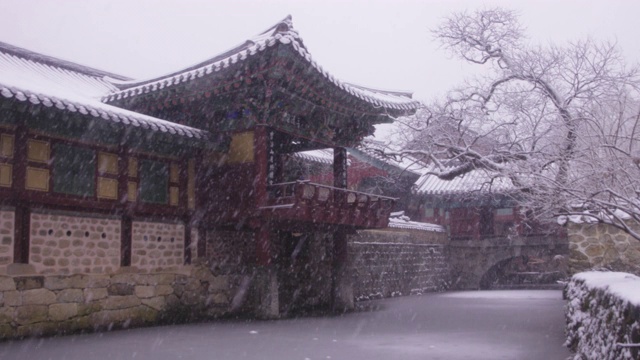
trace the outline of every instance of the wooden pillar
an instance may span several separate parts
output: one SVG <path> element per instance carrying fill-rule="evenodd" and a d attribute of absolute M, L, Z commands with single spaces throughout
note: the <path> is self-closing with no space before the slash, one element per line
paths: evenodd
<path fill-rule="evenodd" d="M 354 308 L 354 299 L 352 279 L 348 266 L 348 248 L 347 235 L 345 229 L 340 229 L 333 234 L 333 250 L 332 273 L 332 307 L 334 311 L 346 311 Z"/>
<path fill-rule="evenodd" d="M 347 170 L 347 153 L 346 148 L 340 147 L 334 148 L 333 163 L 333 167 L 334 187 L 346 189 L 348 187 Z"/>
<path fill-rule="evenodd" d="M 14 263 L 29 264 L 29 252 L 30 244 L 29 240 L 30 236 L 30 218 L 31 212 L 29 207 L 19 204 L 15 209 L 14 237 L 15 241 L 14 246 Z"/>
<path fill-rule="evenodd" d="M 271 265 L 272 261 L 272 247 L 269 228 L 268 224 L 263 223 L 255 230 L 256 250 L 256 262 L 258 266 L 267 266 Z"/>
<path fill-rule="evenodd" d="M 28 203 L 24 203 L 24 195 L 27 191 L 25 187 L 26 179 L 27 155 L 27 148 L 28 132 L 23 119 L 19 123 L 16 129 L 14 147 L 13 179 L 12 180 L 15 209 L 14 236 L 14 263 L 20 263 L 27 264 L 29 261 L 30 235 L 30 218 L 31 212 Z"/>
<path fill-rule="evenodd" d="M 266 205 L 267 199 L 267 192 L 268 162 L 268 132 L 266 126 L 256 126 L 254 134 L 254 157 L 255 171 L 254 192 L 256 207 L 260 207 Z"/>
<path fill-rule="evenodd" d="M 192 263 L 192 259 L 191 242 L 192 242 L 191 235 L 192 229 L 193 229 L 190 216 L 187 216 L 184 221 L 185 221 L 184 232 L 185 230 L 184 237 L 184 265 L 189 265 Z"/>
<path fill-rule="evenodd" d="M 121 259 L 120 263 L 121 267 L 131 266 L 132 234 L 132 208 L 135 204 L 129 201 L 128 196 L 129 166 L 129 149 L 126 145 L 121 145 L 118 152 L 119 157 L 118 168 L 118 192 L 120 201 L 120 205 L 122 213 L 121 218 Z"/>
<path fill-rule="evenodd" d="M 132 224 L 133 222 L 132 217 L 127 214 L 122 216 L 121 233 L 121 267 L 131 266 L 132 239 Z"/>

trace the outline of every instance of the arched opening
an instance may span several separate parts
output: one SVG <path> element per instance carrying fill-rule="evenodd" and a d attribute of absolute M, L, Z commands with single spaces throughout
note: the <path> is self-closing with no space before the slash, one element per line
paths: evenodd
<path fill-rule="evenodd" d="M 491 267 L 482 277 L 479 285 L 480 289 L 503 289 L 526 288 L 538 288 L 556 285 L 558 280 L 566 276 L 566 272 L 563 256 L 556 256 L 550 259 L 522 255 L 500 261 Z"/>

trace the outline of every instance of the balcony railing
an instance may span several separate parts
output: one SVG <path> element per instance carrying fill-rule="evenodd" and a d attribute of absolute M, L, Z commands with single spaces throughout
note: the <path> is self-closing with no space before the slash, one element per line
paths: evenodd
<path fill-rule="evenodd" d="M 331 224 L 351 225 L 363 228 L 381 228 L 387 226 L 390 213 L 397 199 L 378 195 L 365 193 L 304 181 L 271 184 L 267 189 L 269 196 L 267 205 L 262 207 L 263 211 L 269 210 L 273 216 L 282 219 L 308 221 L 318 224 L 324 223 Z"/>

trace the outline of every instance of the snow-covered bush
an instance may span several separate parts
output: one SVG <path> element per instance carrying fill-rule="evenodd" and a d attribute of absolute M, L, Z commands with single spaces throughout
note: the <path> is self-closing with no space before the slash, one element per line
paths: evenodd
<path fill-rule="evenodd" d="M 565 297 L 569 300 L 566 308 L 567 328 L 567 336 L 566 345 L 576 353 L 574 360 L 627 360 L 640 359 L 640 277 L 630 274 L 618 272 L 585 272 L 574 275 L 565 290 Z"/>

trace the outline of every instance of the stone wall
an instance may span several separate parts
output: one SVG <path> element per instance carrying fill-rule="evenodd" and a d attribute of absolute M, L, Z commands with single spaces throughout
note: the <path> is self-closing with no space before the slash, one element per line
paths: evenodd
<path fill-rule="evenodd" d="M 181 322 L 224 315 L 230 312 L 230 300 L 238 288 L 232 284 L 239 282 L 233 276 L 223 275 L 216 276 L 204 267 L 195 266 L 180 272 L 148 273 L 143 274 L 77 275 L 0 276 L 0 339 L 39 335 L 63 334 L 79 331 L 90 331 L 165 323 Z"/>
<path fill-rule="evenodd" d="M 349 250 L 351 255 L 354 291 L 357 300 L 423 293 L 424 292 L 446 290 L 450 281 L 450 276 L 445 249 L 447 239 L 445 233 L 440 232 L 390 230 L 386 231 L 361 231 L 350 239 Z"/>
<path fill-rule="evenodd" d="M 605 360 L 640 359 L 640 300 L 637 295 L 637 291 L 640 286 L 640 278 L 631 274 L 616 272 L 586 272 L 574 275 L 565 290 L 565 297 L 568 301 L 566 309 L 567 333 L 566 346 L 576 353 L 573 359 L 588 360 Z"/>
<path fill-rule="evenodd" d="M 0 210 L 0 273 L 5 273 L 7 266 L 13 262 L 14 244 L 14 232 L 15 212 L 11 210 Z"/>
<path fill-rule="evenodd" d="M 635 239 L 621 230 L 609 225 L 603 224 L 578 223 L 568 222 L 567 228 L 570 249 L 569 264 L 569 270 L 572 274 L 592 268 L 605 268 L 611 270 L 628 272 L 640 275 L 640 241 Z M 640 232 L 640 224 L 634 223 L 630 225 L 635 232 Z"/>
<path fill-rule="evenodd" d="M 29 263 L 33 265 L 37 273 L 44 274 L 51 273 L 62 274 L 85 273 L 111 273 L 118 269 L 120 264 L 121 231 L 119 219 L 101 217 L 74 216 L 66 213 L 44 213 L 32 212 L 30 220 L 30 240 Z"/>
<path fill-rule="evenodd" d="M 171 270 L 183 265 L 184 261 L 184 233 L 185 225 L 178 223 L 174 224 L 170 223 L 149 222 L 143 221 L 134 221 L 132 225 L 132 243 L 131 266 L 146 271 L 152 271 Z"/>

